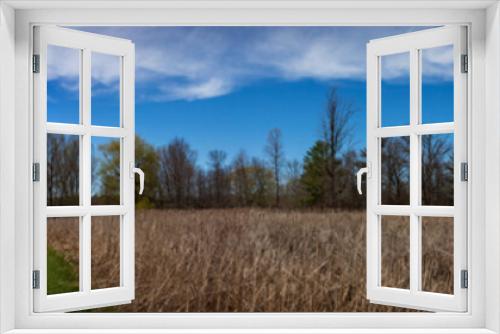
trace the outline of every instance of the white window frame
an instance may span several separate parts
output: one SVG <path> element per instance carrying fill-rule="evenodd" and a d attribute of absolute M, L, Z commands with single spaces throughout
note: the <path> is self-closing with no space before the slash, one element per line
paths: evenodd
<path fill-rule="evenodd" d="M 135 115 L 134 100 L 135 54 L 134 45 L 128 40 L 110 37 L 53 26 L 35 26 L 33 39 L 34 53 L 39 56 L 39 73 L 33 74 L 34 112 L 33 126 L 34 140 L 34 161 L 39 167 L 39 181 L 33 184 L 34 211 L 33 228 L 34 233 L 33 254 L 33 264 L 39 275 L 39 288 L 34 289 L 34 312 L 61 311 L 71 311 L 128 303 L 134 299 L 135 264 L 134 231 L 135 212 L 134 189 L 134 156 L 135 138 L 134 121 Z M 47 295 L 47 220 L 54 217 L 73 217 L 79 219 L 79 291 L 75 292 Z M 79 124 L 71 124 L 48 122 L 47 115 L 47 104 L 48 48 L 49 44 L 79 51 Z M 70 206 L 47 206 L 47 134 L 70 135 L 79 137 L 79 204 Z M 101 289 L 91 289 L 91 229 L 92 219 L 97 216 L 118 216 L 119 220 L 120 260 L 120 286 Z M 91 73 L 93 52 L 115 56 L 119 59 L 119 127 L 97 126 L 92 124 L 91 97 Z M 91 141 L 93 136 L 112 138 L 120 141 L 120 180 L 120 203 L 116 205 L 92 205 L 91 172 Z"/>
<path fill-rule="evenodd" d="M 467 289 L 461 286 L 461 272 L 467 268 L 467 181 L 461 180 L 461 163 L 467 163 L 467 85 L 469 72 L 462 73 L 462 56 L 467 54 L 467 29 L 463 26 L 446 26 L 372 40 L 367 45 L 367 165 L 369 169 L 367 176 L 367 297 L 371 302 L 434 311 L 453 311 L 462 312 L 467 310 Z M 453 99 L 454 113 L 453 122 L 422 124 L 422 79 L 422 50 L 447 45 L 453 46 Z M 421 217 L 451 217 L 453 226 L 453 294 L 446 294 L 422 291 L 422 234 Z M 428 134 L 453 134 L 454 178 L 454 206 L 440 206 L 422 205 L 421 200 L 421 135 Z M 409 289 L 381 286 L 382 261 L 381 249 L 382 241 L 382 224 L 381 219 L 385 216 L 404 216 L 409 218 Z M 381 87 L 382 83 L 382 56 L 407 53 L 409 61 L 409 125 L 382 127 Z M 410 191 L 408 205 L 384 205 L 381 200 L 382 196 L 381 181 L 382 175 L 381 166 L 382 162 L 381 143 L 382 138 L 407 136 L 410 140 L 409 165 L 409 181 Z"/>
<path fill-rule="evenodd" d="M 66 333 L 111 332 L 105 329 L 128 329 L 128 334 L 155 329 L 159 332 L 220 333 L 278 332 L 309 333 L 389 333 L 416 333 L 420 332 L 451 333 L 500 333 L 500 204 L 500 122 L 498 93 L 500 89 L 500 12 L 496 1 L 387 1 L 281 1 L 251 2 L 243 0 L 230 4 L 224 1 L 186 2 L 131 1 L 125 2 L 105 1 L 74 1 L 70 4 L 57 1 L 29 1 L 11 0 L 0 3 L 0 116 L 0 281 L 0 332 L 16 329 L 14 333 L 35 333 L 55 329 Z M 338 313 L 318 314 L 307 313 L 271 314 L 33 314 L 31 282 L 32 222 L 33 217 L 31 172 L 32 154 L 32 120 L 31 31 L 34 24 L 89 25 L 400 25 L 436 25 L 444 24 L 467 24 L 471 32 L 469 40 L 471 81 L 469 90 L 468 141 L 470 171 L 468 213 L 469 228 L 468 255 L 471 262 L 468 295 L 468 309 L 467 313 L 403 314 L 342 314 Z"/>

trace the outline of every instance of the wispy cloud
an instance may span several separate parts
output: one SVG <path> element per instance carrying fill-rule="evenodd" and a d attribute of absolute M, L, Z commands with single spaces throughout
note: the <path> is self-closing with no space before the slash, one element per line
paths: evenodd
<path fill-rule="evenodd" d="M 222 79 L 216 78 L 211 78 L 205 82 L 197 82 L 190 84 L 173 86 L 175 85 L 165 86 L 161 88 L 166 97 L 173 100 L 183 99 L 186 100 L 191 100 L 202 99 L 220 96 L 224 95 L 230 92 L 232 87 L 230 83 L 226 82 Z"/>
<path fill-rule="evenodd" d="M 382 80 L 409 80 L 410 68 L 410 56 L 409 52 L 383 56 L 382 56 L 380 61 L 381 63 L 381 72 Z"/>
<path fill-rule="evenodd" d="M 444 80 L 449 81 L 453 79 L 453 46 L 444 46 L 441 47 L 429 49 L 422 51 L 422 73 L 425 77 L 426 80 L 430 80 L 435 81 Z"/>
<path fill-rule="evenodd" d="M 145 84 L 151 91 L 140 96 L 154 101 L 169 100 L 192 100 L 210 98 L 228 94 L 240 87 L 262 79 L 293 80 L 309 79 L 314 80 L 337 80 L 341 79 L 358 80 L 365 80 L 365 53 L 366 43 L 371 39 L 416 30 L 410 27 L 389 28 L 385 27 L 185 27 L 95 27 L 80 29 L 130 39 L 136 44 L 136 78 L 138 85 Z M 101 84 L 111 84 L 117 80 L 117 74 L 110 60 L 105 57 L 93 57 L 94 77 Z M 74 67 L 74 57 L 57 57 L 57 62 L 49 63 L 53 74 L 50 79 L 70 77 L 78 75 L 78 68 Z M 429 55 L 432 65 L 432 73 L 437 78 L 446 76 L 439 65 L 446 61 L 447 57 L 439 52 Z M 389 77 L 394 78 L 405 74 L 405 66 L 393 66 Z"/>

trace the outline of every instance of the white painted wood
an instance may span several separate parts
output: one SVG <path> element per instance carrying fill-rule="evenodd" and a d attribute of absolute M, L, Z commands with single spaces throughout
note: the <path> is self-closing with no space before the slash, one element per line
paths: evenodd
<path fill-rule="evenodd" d="M 46 9 L 60 8 L 63 1 L 65 8 L 87 8 L 106 9 L 111 8 L 115 9 L 128 8 L 134 9 L 141 8 L 147 8 L 156 9 L 163 8 L 167 9 L 190 8 L 205 8 L 210 9 L 233 8 L 252 9 L 256 8 L 307 9 L 313 8 L 328 9 L 358 8 L 385 9 L 393 9 L 397 8 L 412 9 L 420 9 L 425 8 L 440 9 L 444 8 L 463 9 L 486 8 L 495 3 L 495 0 L 460 0 L 456 1 L 438 0 L 384 0 L 380 1 L 366 0 L 303 0 L 299 1 L 295 0 L 234 0 L 230 1 L 220 0 L 129 0 L 125 1 L 115 0 L 73 0 L 69 3 L 65 0 L 5 0 L 5 2 L 14 8 L 23 9 L 31 9 L 35 8 Z"/>
<path fill-rule="evenodd" d="M 87 213 L 92 216 L 112 216 L 123 215 L 128 212 L 128 208 L 123 205 L 96 205 L 92 206 L 51 206 L 47 207 L 46 211 L 47 217 L 77 217 L 86 215 Z"/>
<path fill-rule="evenodd" d="M 442 217 L 453 217 L 455 212 L 454 207 L 440 206 L 421 206 L 399 205 L 375 205 L 371 210 L 377 215 L 405 216 L 409 216 L 415 214 L 419 216 Z"/>
<path fill-rule="evenodd" d="M 59 311 L 71 311 L 130 302 L 134 295 L 134 228 L 134 180 L 124 176 L 124 161 L 134 162 L 134 74 L 135 70 L 133 54 L 134 50 L 133 44 L 129 41 L 55 27 L 35 27 L 34 52 L 40 54 L 40 73 L 34 76 L 35 143 L 34 160 L 40 163 L 40 181 L 34 185 L 35 220 L 34 229 L 34 270 L 40 270 L 40 289 L 34 289 L 34 312 Z M 80 124 L 48 123 L 46 106 L 47 92 L 47 45 L 56 45 L 78 49 L 81 53 L 80 72 Z M 79 261 L 80 285 L 79 292 L 51 295 L 47 295 L 47 249 L 46 222 L 48 217 L 80 217 L 80 257 Z M 47 188 L 46 172 L 47 158 L 46 154 L 47 148 L 46 137 L 47 133 L 79 135 L 80 141 L 80 179 L 80 205 L 48 207 L 46 201 Z M 116 55 L 123 59 L 121 63 L 121 97 L 120 110 L 122 122 L 119 128 L 91 126 L 91 63 L 92 53 L 96 51 Z M 91 225 L 93 216 L 110 216 L 119 215 L 121 220 L 120 229 L 121 250 L 120 265 L 120 287 L 92 291 L 91 272 Z M 121 190 L 121 204 L 108 206 L 92 205 L 92 172 L 91 159 L 92 149 L 91 144 L 92 136 L 101 136 L 121 139 L 121 174 L 120 178 Z"/>
<path fill-rule="evenodd" d="M 419 125 L 420 103 L 420 63 L 419 50 L 414 46 L 409 49 L 410 57 L 410 66 L 409 70 L 410 84 L 410 126 L 411 130 L 410 135 L 410 163 L 409 167 L 410 187 L 410 208 L 416 208 L 420 203 L 420 184 L 419 179 L 420 171 L 420 138 L 414 129 Z M 414 293 L 420 290 L 420 278 L 421 274 L 420 261 L 421 256 L 420 249 L 419 216 L 413 212 L 410 213 L 410 243 L 409 247 L 410 253 L 410 291 Z M 418 35 L 407 38 L 414 38 L 419 39 Z M 380 114 L 383 112 L 382 109 L 378 109 Z"/>
<path fill-rule="evenodd" d="M 500 269 L 498 265 L 499 261 L 493 254 L 500 254 L 500 244 L 497 240 L 500 236 L 500 204 L 500 158 L 500 114 L 500 69 L 500 8 L 498 4 L 488 9 L 485 24 L 488 34 L 485 41 L 486 47 L 486 62 L 485 89 L 485 98 L 487 102 L 485 110 L 485 121 L 486 127 L 482 135 L 488 138 L 485 145 L 485 156 L 488 161 L 484 172 L 488 181 L 485 185 L 485 220 L 490 226 L 485 239 L 485 250 L 490 255 L 486 257 L 485 287 L 488 292 L 485 298 L 485 326 L 496 332 L 500 332 L 500 283 Z M 475 156 L 471 155 L 469 160 L 473 161 Z M 476 263 L 472 262 L 471 266 L 476 268 Z"/>
<path fill-rule="evenodd" d="M 121 127 L 110 127 L 90 125 L 57 123 L 51 122 L 47 122 L 47 133 L 61 134 L 74 135 L 83 135 L 88 133 L 92 136 L 96 136 L 116 138 L 120 138 L 125 137 L 126 133 L 125 129 Z"/>
<path fill-rule="evenodd" d="M 467 74 L 461 72 L 461 55 L 467 53 L 466 28 L 459 26 L 437 28 L 374 40 L 368 44 L 367 53 L 368 68 L 367 87 L 367 160 L 373 168 L 373 176 L 368 182 L 367 227 L 367 295 L 371 302 L 434 311 L 467 311 L 467 290 L 460 287 L 460 270 L 468 270 L 467 261 L 467 182 L 462 182 L 460 176 L 462 162 L 467 162 Z M 421 124 L 421 49 L 453 44 L 454 74 L 454 123 Z M 421 237 L 421 219 L 425 216 L 442 216 L 454 218 L 454 291 L 452 295 L 448 295 L 424 292 L 421 287 L 422 266 Z M 420 203 L 421 193 L 421 134 L 454 133 L 454 195 L 455 205 L 451 207 L 424 206 Z M 380 281 L 381 265 L 381 238 L 380 219 L 381 215 L 393 215 L 410 216 L 410 290 L 383 287 Z M 410 122 L 409 126 L 381 127 L 381 112 L 380 93 L 381 88 L 380 57 L 404 52 L 410 52 Z M 381 162 L 380 141 L 383 137 L 410 136 L 410 205 L 381 205 Z"/>
<path fill-rule="evenodd" d="M 15 105 L 14 101 L 15 93 L 15 54 L 14 49 L 15 13 L 13 9 L 0 2 L 0 186 L 0 315 L 0 334 L 15 327 L 14 304 L 16 297 L 13 287 L 16 281 L 15 276 L 15 239 L 14 235 L 15 231 L 15 212 L 14 214 L 16 185 L 15 175 L 16 171 L 15 158 L 15 124 Z"/>
<path fill-rule="evenodd" d="M 493 307 L 484 308 L 484 292 L 496 289 L 500 284 L 491 274 L 485 287 L 484 258 L 488 259 L 492 271 L 498 270 L 500 259 L 496 252 L 484 253 L 484 236 L 497 243 L 498 235 L 493 232 L 497 219 L 484 220 L 484 166 L 498 166 L 497 162 L 484 157 L 485 137 L 494 138 L 497 134 L 497 124 L 492 122 L 485 133 L 485 110 L 490 116 L 499 109 L 492 107 L 497 95 L 495 90 L 485 101 L 484 37 L 492 34 L 484 29 L 485 16 L 482 10 L 450 10 L 462 5 L 462 1 L 435 1 L 426 3 L 419 1 L 422 9 L 405 10 L 381 9 L 378 1 L 345 9 L 313 9 L 304 1 L 301 9 L 287 9 L 273 4 L 272 8 L 230 9 L 224 6 L 211 11 L 193 4 L 193 8 L 154 9 L 144 10 L 150 4 L 134 3 L 134 9 L 123 9 L 123 2 L 115 8 L 93 9 L 62 9 L 60 5 L 44 11 L 32 10 L 16 12 L 16 68 L 15 93 L 16 109 L 9 110 L 16 119 L 16 149 L 15 234 L 7 236 L 16 240 L 16 298 L 9 305 L 15 304 L 17 333 L 121 333 L 125 331 L 132 333 L 175 333 L 179 332 L 200 333 L 416 333 L 492 333 L 484 326 L 484 314 L 490 314 L 490 323 L 500 315 Z M 29 75 L 31 51 L 30 23 L 82 25 L 317 25 L 432 25 L 469 23 L 472 28 L 469 43 L 472 48 L 472 83 L 469 120 L 470 137 L 468 147 L 472 149 L 471 161 L 475 166 L 471 171 L 470 221 L 469 255 L 472 260 L 473 274 L 470 278 L 468 313 L 410 313 L 398 314 L 371 313 L 351 314 L 340 313 L 238 314 L 74 314 L 32 313 L 31 267 L 32 251 L 31 247 L 33 214 L 31 172 L 32 128 L 32 79 Z M 490 63 L 496 63 L 499 59 L 489 50 Z M 495 203 L 500 200 L 490 192 L 488 200 Z M 498 303 L 499 299 L 491 297 L 489 307 Z M 36 6 L 46 5 L 48 1 L 37 1 Z M 490 81 L 499 76 L 488 72 Z M 472 6 L 477 9 L 481 6 L 474 1 Z M 494 188 L 499 185 L 490 183 L 489 187 Z M 4 270 L 0 270 L 1 276 L 8 273 Z"/>
<path fill-rule="evenodd" d="M 389 137 L 408 136 L 411 134 L 423 135 L 430 134 L 438 134 L 453 133 L 455 129 L 453 122 L 447 122 L 443 123 L 423 124 L 419 124 L 404 126 L 382 127 L 375 128 L 373 133 L 378 137 L 384 138 Z"/>

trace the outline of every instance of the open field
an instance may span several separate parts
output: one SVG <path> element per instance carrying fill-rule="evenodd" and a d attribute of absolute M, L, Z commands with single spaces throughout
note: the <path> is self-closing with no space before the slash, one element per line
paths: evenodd
<path fill-rule="evenodd" d="M 401 309 L 370 304 L 365 295 L 365 212 L 293 211 L 265 209 L 208 209 L 204 210 L 140 210 L 136 212 L 136 299 L 132 304 L 115 307 L 110 311 L 143 312 L 336 312 L 405 311 Z M 439 225 L 427 223 L 423 227 L 429 237 L 423 241 L 424 286 L 435 291 L 449 291 L 453 288 L 452 275 L 452 223 L 440 221 Z M 115 285 L 119 268 L 116 223 L 109 218 L 96 218 L 92 236 L 100 242 L 93 242 L 93 287 L 103 287 Z M 384 224 L 383 249 L 383 283 L 392 286 L 406 286 L 408 277 L 407 230 L 404 220 L 400 219 L 397 224 Z M 49 222 L 49 246 L 56 254 L 74 267 L 74 273 L 69 275 L 63 269 L 49 277 L 49 281 L 70 281 L 65 285 L 74 286 L 74 278 L 78 262 L 78 229 L 63 221 Z M 60 258 L 48 261 L 60 266 Z"/>

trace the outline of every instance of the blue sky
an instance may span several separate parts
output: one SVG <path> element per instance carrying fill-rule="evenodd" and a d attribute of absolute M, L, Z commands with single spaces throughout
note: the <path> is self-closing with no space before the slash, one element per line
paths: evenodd
<path fill-rule="evenodd" d="M 343 102 L 351 105 L 355 112 L 352 118 L 352 148 L 359 149 L 366 145 L 366 84 L 365 47 L 368 40 L 417 30 L 411 27 L 94 27 L 79 29 L 130 39 L 136 44 L 136 133 L 155 146 L 165 145 L 175 137 L 184 137 L 198 153 L 198 163 L 203 166 L 211 149 L 222 149 L 228 153 L 229 161 L 243 148 L 249 156 L 262 157 L 268 131 L 276 127 L 282 129 L 286 158 L 302 161 L 304 154 L 321 135 L 321 122 L 329 89 L 336 87 Z M 423 51 L 423 88 L 422 105 L 424 122 L 451 121 L 453 88 L 451 82 L 450 48 Z M 52 57 L 49 49 L 49 121 L 76 122 L 78 115 L 78 54 L 72 51 L 54 48 Z M 384 126 L 403 124 L 409 119 L 408 74 L 408 55 L 395 55 L 382 60 L 382 122 Z M 96 54 L 93 56 L 92 87 L 92 118 L 94 124 L 115 126 L 118 121 L 118 64 L 114 58 Z"/>

